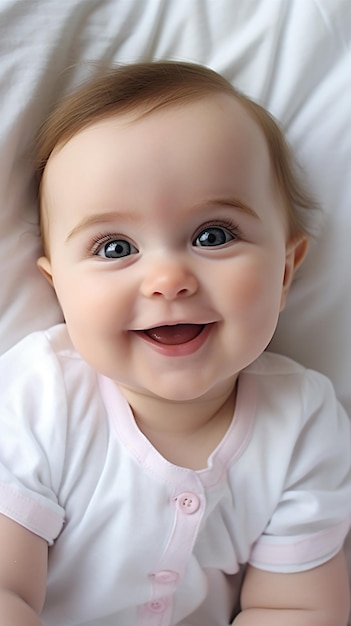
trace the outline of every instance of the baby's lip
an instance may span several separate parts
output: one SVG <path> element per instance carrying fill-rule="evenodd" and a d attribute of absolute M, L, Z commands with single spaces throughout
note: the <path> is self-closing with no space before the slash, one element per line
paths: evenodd
<path fill-rule="evenodd" d="M 133 330 L 134 334 L 142 340 L 153 350 L 165 357 L 189 357 L 195 354 L 206 344 L 207 340 L 212 333 L 213 328 L 216 326 L 216 322 L 200 323 L 187 323 L 182 321 L 176 324 L 162 324 L 158 326 L 150 327 L 143 330 Z"/>
<path fill-rule="evenodd" d="M 143 330 L 137 333 L 142 333 L 155 342 L 166 345 L 179 345 L 187 343 L 198 337 L 207 324 L 180 323 L 169 325 L 167 324 Z"/>

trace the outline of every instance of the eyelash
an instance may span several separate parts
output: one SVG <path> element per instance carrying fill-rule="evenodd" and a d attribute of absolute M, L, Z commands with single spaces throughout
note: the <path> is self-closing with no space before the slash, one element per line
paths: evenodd
<path fill-rule="evenodd" d="M 222 219 L 214 220 L 203 224 L 198 228 L 194 237 L 193 238 L 194 242 L 201 232 L 209 228 L 223 228 L 227 230 L 235 239 L 241 239 L 242 235 L 241 230 L 236 222 L 233 221 L 229 218 Z"/>
<path fill-rule="evenodd" d="M 214 220 L 201 225 L 191 240 L 195 241 L 202 231 L 208 228 L 224 228 L 236 239 L 242 239 L 241 231 L 237 223 L 229 219 L 221 219 L 219 220 Z M 106 244 L 114 239 L 121 238 L 128 239 L 121 235 L 116 235 L 116 233 L 108 232 L 101 232 L 94 236 L 89 243 L 88 248 L 89 253 L 96 256 L 98 251 L 104 244 Z"/>
<path fill-rule="evenodd" d="M 98 253 L 99 249 L 104 245 L 115 239 L 128 239 L 120 235 L 116 235 L 116 233 L 108 232 L 99 233 L 93 237 L 89 243 L 88 248 L 89 253 L 94 256 Z"/>

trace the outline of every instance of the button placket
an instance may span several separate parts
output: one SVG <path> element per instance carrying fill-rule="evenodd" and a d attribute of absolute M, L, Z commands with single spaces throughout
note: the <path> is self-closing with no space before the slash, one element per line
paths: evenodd
<path fill-rule="evenodd" d="M 172 615 L 174 594 L 178 584 L 185 574 L 205 509 L 205 503 L 204 496 L 191 491 L 183 491 L 179 490 L 178 494 L 173 496 L 170 503 L 173 503 L 175 514 L 173 528 L 167 545 L 158 565 L 158 569 L 149 575 L 152 583 L 152 593 L 150 602 L 141 607 L 139 626 L 168 626 Z"/>

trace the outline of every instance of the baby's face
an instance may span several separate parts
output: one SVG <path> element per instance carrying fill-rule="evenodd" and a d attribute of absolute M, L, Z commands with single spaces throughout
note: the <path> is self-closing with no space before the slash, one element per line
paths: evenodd
<path fill-rule="evenodd" d="M 49 224 L 46 235 L 50 259 L 40 258 L 39 265 L 51 278 L 61 305 L 72 341 L 82 356 L 99 371 L 135 392 L 180 401 L 208 398 L 233 384 L 239 372 L 263 351 L 272 337 L 286 293 L 293 262 L 286 241 L 286 221 L 282 202 L 274 184 L 266 142 L 260 129 L 240 104 L 228 95 L 217 95 L 192 103 L 163 109 L 138 119 L 132 116 L 116 116 L 97 122 L 79 133 L 51 156 L 44 176 L 44 209 Z"/>

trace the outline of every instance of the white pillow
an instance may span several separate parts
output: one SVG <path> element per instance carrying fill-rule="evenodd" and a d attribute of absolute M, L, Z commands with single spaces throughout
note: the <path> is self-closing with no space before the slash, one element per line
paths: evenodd
<path fill-rule="evenodd" d="M 298 158 L 305 169 L 311 187 L 325 211 L 325 224 L 320 238 L 311 245 L 310 253 L 295 282 L 286 310 L 283 314 L 272 347 L 330 376 L 344 405 L 351 414 L 351 244 L 351 125 L 350 121 L 351 83 L 351 4 L 349 0 L 132 0 L 25 0 L 2 0 L 0 7 L 0 230 L 1 234 L 0 257 L 0 352 L 5 350 L 28 332 L 49 326 L 62 317 L 50 288 L 36 270 L 35 261 L 40 249 L 37 227 L 37 209 L 31 152 L 33 137 L 55 103 L 84 77 L 92 60 L 106 64 L 156 58 L 179 59 L 203 63 L 222 73 L 238 87 L 267 107 L 282 123 Z"/>

